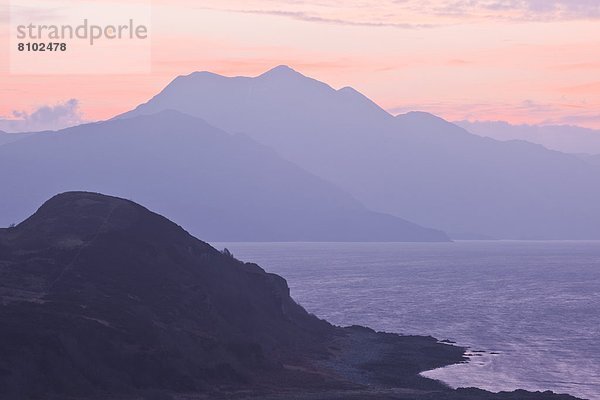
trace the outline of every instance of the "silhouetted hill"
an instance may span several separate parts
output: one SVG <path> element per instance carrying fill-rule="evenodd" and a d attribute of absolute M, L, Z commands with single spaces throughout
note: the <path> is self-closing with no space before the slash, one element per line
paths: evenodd
<path fill-rule="evenodd" d="M 99 191 L 142 202 L 184 226 L 193 233 L 213 241 L 448 241 L 444 232 L 425 228 L 393 216 L 370 211 L 347 193 L 278 156 L 274 151 L 241 134 L 232 135 L 210 126 L 202 120 L 174 111 L 164 111 L 154 115 L 89 124 L 54 132 L 48 132 L 0 146 L 0 184 L 4 195 L 0 197 L 0 227 L 20 221 L 32 212 L 38 204 L 56 193 L 72 190 Z"/>
<path fill-rule="evenodd" d="M 453 391 L 436 382 L 417 376 L 418 372 L 464 360 L 463 349 L 443 344 L 430 337 L 406 337 L 377 333 L 364 327 L 337 328 L 311 315 L 291 299 L 285 279 L 266 272 L 256 265 L 242 262 L 189 235 L 182 228 L 130 201 L 91 193 L 76 192 L 57 195 L 17 227 L 0 229 L 0 397 L 4 399 L 177 399 L 179 394 L 187 394 L 186 399 L 258 398 L 341 399 L 566 399 L 570 397 L 524 393 L 496 395 L 474 389 Z"/>
<path fill-rule="evenodd" d="M 265 370 L 276 367 L 302 349 L 321 349 L 313 342 L 331 335 L 332 327 L 307 313 L 290 298 L 286 282 L 278 276 L 266 273 L 256 265 L 242 263 L 221 253 L 189 235 L 180 227 L 132 202 L 90 193 L 67 193 L 52 198 L 31 217 L 14 228 L 0 231 L 0 257 L 2 281 L 0 315 L 1 329 L 0 391 L 17 397 L 55 392 L 82 395 L 102 391 L 117 392 L 138 387 L 153 387 L 184 391 L 198 390 L 206 385 L 238 384 L 248 381 L 254 369 Z"/>
<path fill-rule="evenodd" d="M 457 126 L 426 113 L 411 113 L 394 117 L 355 90 L 348 88 L 337 90 L 285 67 L 279 67 L 255 78 L 239 77 L 229 78 L 207 73 L 195 73 L 177 78 L 151 100 L 120 118 L 155 113 L 165 109 L 175 109 L 203 118 L 211 124 L 231 132 L 243 132 L 278 151 L 282 156 L 349 192 L 371 209 L 400 216 L 420 224 L 437 227 L 459 237 L 485 237 L 521 239 L 600 239 L 600 185 L 595 184 L 600 178 L 600 169 L 573 156 L 545 149 L 541 146 L 523 142 L 502 142 L 474 135 Z"/>

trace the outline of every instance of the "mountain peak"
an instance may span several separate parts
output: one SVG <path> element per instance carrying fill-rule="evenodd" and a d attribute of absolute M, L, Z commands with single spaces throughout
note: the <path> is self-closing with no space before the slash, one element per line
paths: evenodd
<path fill-rule="evenodd" d="M 195 71 L 187 75 L 182 75 L 177 78 L 198 78 L 202 77 L 209 78 L 223 78 L 223 76 L 213 72 L 207 71 Z"/>
<path fill-rule="evenodd" d="M 260 75 L 259 77 L 305 77 L 301 74 L 287 65 L 279 65 Z"/>

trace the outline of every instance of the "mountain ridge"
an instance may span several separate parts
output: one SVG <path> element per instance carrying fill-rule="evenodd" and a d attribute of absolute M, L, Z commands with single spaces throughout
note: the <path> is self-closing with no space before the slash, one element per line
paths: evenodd
<path fill-rule="evenodd" d="M 99 191 L 141 201 L 182 224 L 195 234 L 215 241 L 449 241 L 448 237 L 440 231 L 424 228 L 403 219 L 371 211 L 343 190 L 283 159 L 271 149 L 242 134 L 230 134 L 211 126 L 203 120 L 172 110 L 164 110 L 157 114 L 93 123 L 35 136 L 28 139 L 0 146 L 0 166 L 4 172 L 0 177 L 0 183 L 10 195 L 0 198 L 0 205 L 5 210 L 0 217 L 0 224 L 7 225 L 20 220 L 32 211 L 36 203 L 58 192 L 72 190 Z M 22 168 L 19 176 L 7 173 L 14 165 Z"/>
<path fill-rule="evenodd" d="M 475 135 L 440 118 L 418 112 L 394 117 L 366 97 L 347 90 L 336 90 L 327 85 L 315 86 L 312 79 L 295 72 L 293 79 L 221 78 L 216 85 L 207 85 L 200 80 L 187 82 L 184 88 L 171 84 L 149 101 L 120 116 L 125 118 L 170 108 L 203 118 L 212 124 L 229 132 L 242 132 L 274 149 L 285 158 L 344 189 L 373 210 L 403 217 L 426 226 L 434 226 L 462 237 L 467 234 L 502 239 L 600 239 L 600 190 L 592 186 L 600 174 L 600 170 L 592 164 L 582 162 L 578 157 L 554 152 L 533 144 L 504 142 Z"/>

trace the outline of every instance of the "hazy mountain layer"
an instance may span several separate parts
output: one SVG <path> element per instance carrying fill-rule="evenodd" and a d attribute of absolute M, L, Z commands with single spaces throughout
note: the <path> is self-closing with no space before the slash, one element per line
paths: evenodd
<path fill-rule="evenodd" d="M 501 141 L 512 140 L 523 140 L 535 143 L 540 144 L 549 149 L 570 153 L 575 153 L 600 154 L 600 130 L 591 129 L 568 125 L 514 125 L 500 121 L 460 121 L 455 123 L 472 133 L 482 136 L 490 137 Z"/>
<path fill-rule="evenodd" d="M 421 227 L 396 217 L 370 211 L 345 192 L 280 157 L 272 150 L 243 135 L 232 135 L 212 127 L 201 120 L 173 111 L 149 116 L 84 125 L 55 132 L 48 132 L 0 146 L 0 186 L 3 191 L 0 197 L 0 227 L 21 221 L 45 199 L 57 193 L 72 190 L 99 191 L 143 202 L 181 224 L 193 233 L 214 241 L 447 241 L 447 236 L 442 232 Z"/>
<path fill-rule="evenodd" d="M 522 142 L 502 142 L 478 136 L 429 114 L 411 113 L 394 117 L 352 88 L 336 90 L 325 84 L 306 77 L 286 67 L 278 67 L 256 78 L 239 77 L 229 78 L 204 72 L 178 77 L 153 99 L 121 117 L 153 113 L 167 109 L 174 109 L 204 118 L 210 123 L 231 132 L 242 132 L 275 149 L 286 158 L 347 190 L 370 208 L 404 217 L 418 223 L 443 229 L 458 237 L 487 237 L 521 239 L 600 239 L 600 169 L 576 157 L 545 149 L 541 146 Z"/>

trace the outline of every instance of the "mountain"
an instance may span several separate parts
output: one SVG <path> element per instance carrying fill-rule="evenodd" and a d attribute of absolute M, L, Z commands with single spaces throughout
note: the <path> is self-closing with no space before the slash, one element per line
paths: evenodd
<path fill-rule="evenodd" d="M 501 141 L 512 140 L 523 140 L 535 143 L 540 144 L 549 149 L 569 153 L 577 153 L 600 154 L 600 130 L 591 129 L 568 125 L 514 125 L 501 121 L 459 121 L 454 123 L 473 133 L 481 136 L 490 137 Z"/>
<path fill-rule="evenodd" d="M 17 141 L 25 138 L 29 136 L 31 136 L 31 134 L 25 133 L 8 133 L 1 131 L 0 132 L 0 145 Z"/>
<path fill-rule="evenodd" d="M 600 178 L 600 169 L 573 156 L 546 149 L 541 146 L 522 142 L 503 142 L 474 135 L 455 125 L 427 113 L 410 113 L 394 117 L 352 88 L 336 90 L 282 65 L 255 78 L 241 77 L 230 78 L 203 72 L 178 77 L 161 92 L 146 103 L 116 118 L 125 118 L 173 109 L 203 118 L 211 124 L 231 132 L 242 132 L 277 151 L 284 157 L 349 192 L 371 209 L 404 217 L 419 224 L 438 227 L 457 237 L 490 237 L 502 239 L 600 239 L 600 185 L 595 184 Z"/>
<path fill-rule="evenodd" d="M 391 212 L 403 209 L 407 215 L 417 221 L 431 221 L 455 234 L 470 235 L 477 234 L 502 239 L 600 239 L 600 185 L 593 184 L 600 179 L 600 169 L 582 161 L 576 156 L 548 150 L 541 146 L 521 141 L 502 142 L 473 135 L 463 129 L 427 113 L 410 113 L 396 117 L 399 129 L 402 133 L 394 142 L 380 168 L 391 168 L 396 165 L 397 172 L 395 176 L 402 184 L 402 191 L 392 190 L 379 197 L 370 197 L 369 187 L 358 197 L 374 208 Z M 390 200 L 397 209 L 390 208 Z"/>
<path fill-rule="evenodd" d="M 22 223 L 14 227 L 0 229 L 0 393 L 2 399 L 80 399 L 149 400 L 185 398 L 209 399 L 286 399 L 291 398 L 348 399 L 387 399 L 572 400 L 572 396 L 522 392 L 494 394 L 475 389 L 452 390 L 440 383 L 421 377 L 418 372 L 464 361 L 464 349 L 438 342 L 432 337 L 402 336 L 380 333 L 362 327 L 338 328 L 309 314 L 291 298 L 286 281 L 254 264 L 241 262 L 225 251 L 220 252 L 190 235 L 179 226 L 131 201 L 92 193 L 72 192 L 54 196 Z"/>
<path fill-rule="evenodd" d="M 140 201 L 181 224 L 194 234 L 215 241 L 448 241 L 447 235 L 439 231 L 424 228 L 396 217 L 370 211 L 345 192 L 280 157 L 273 151 L 241 134 L 232 135 L 210 126 L 201 120 L 173 111 L 165 111 L 152 115 L 85 125 L 54 132 L 48 132 L 0 146 L 0 184 L 4 195 L 0 197 L 0 224 L 4 226 L 21 220 L 31 213 L 40 202 L 56 193 L 72 190 L 98 191 Z"/>
<path fill-rule="evenodd" d="M 98 391 L 118 392 L 138 386 L 191 390 L 222 381 L 240 384 L 252 368 L 268 368 L 288 346 L 310 346 L 313 340 L 330 334 L 331 326 L 307 313 L 289 298 L 287 285 L 282 278 L 266 273 L 256 265 L 242 263 L 220 253 L 205 243 L 195 239 L 178 226 L 130 201 L 89 193 L 66 193 L 50 199 L 32 216 L 15 228 L 0 230 L 0 258 L 2 265 L 1 322 L 0 392 L 19 397 L 53 394 L 87 395 Z"/>

